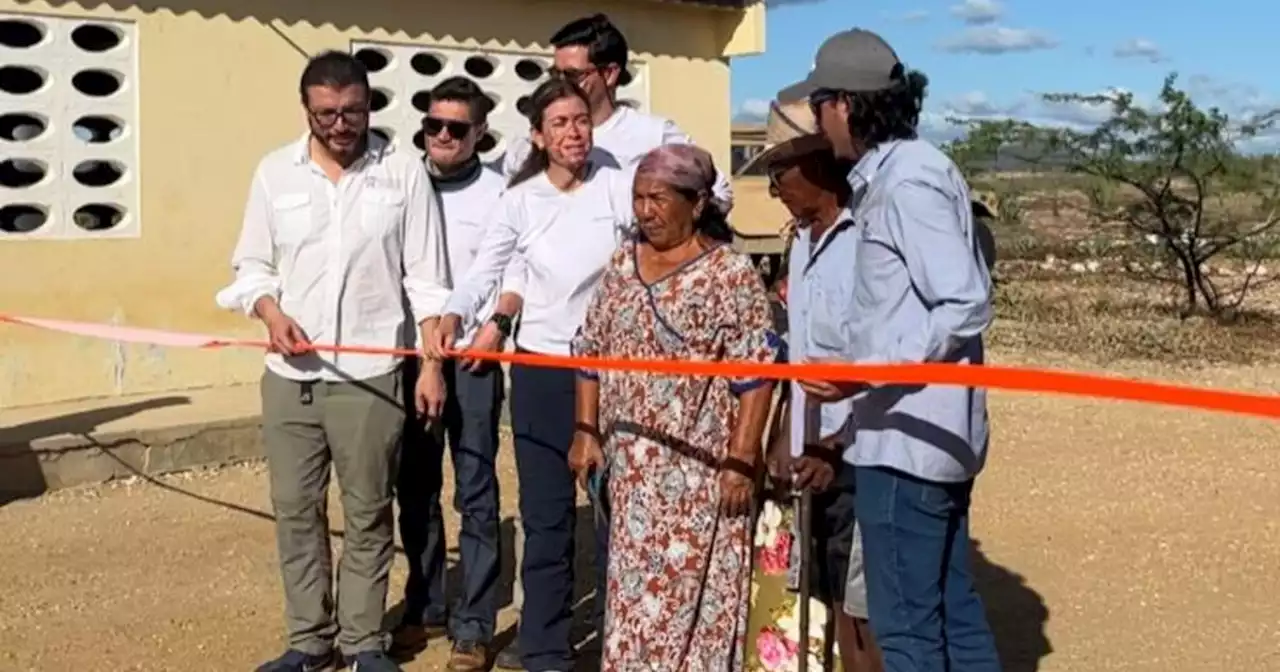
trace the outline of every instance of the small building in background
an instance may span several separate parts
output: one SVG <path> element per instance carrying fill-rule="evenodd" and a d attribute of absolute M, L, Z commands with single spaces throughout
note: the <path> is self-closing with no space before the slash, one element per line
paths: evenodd
<path fill-rule="evenodd" d="M 545 77 L 551 51 L 545 41 L 561 24 L 588 13 L 605 11 L 627 35 L 635 53 L 622 95 L 640 108 L 673 118 L 724 165 L 730 165 L 730 57 L 762 52 L 764 44 L 764 4 L 748 0 L 617 0 L 585 3 L 554 0 L 471 0 L 465 3 L 313 0 L 0 0 L 0 313 L 249 337 L 260 336 L 260 327 L 214 307 L 213 293 L 230 280 L 229 255 L 236 239 L 252 171 L 264 153 L 300 136 L 306 127 L 296 85 L 306 57 L 328 47 L 351 51 L 369 66 L 375 91 L 374 128 L 397 142 L 416 145 L 423 91 L 450 74 L 470 74 L 498 103 L 483 150 L 485 159 L 499 158 L 510 138 L 528 131 L 520 112 L 521 100 Z M 261 352 L 205 352 L 130 346 L 0 325 L 0 407 L 253 382 L 261 371 Z"/>

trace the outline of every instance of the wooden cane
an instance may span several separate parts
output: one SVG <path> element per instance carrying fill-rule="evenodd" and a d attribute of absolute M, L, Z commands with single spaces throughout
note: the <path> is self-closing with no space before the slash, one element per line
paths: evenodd
<path fill-rule="evenodd" d="M 809 672 L 809 648 L 811 577 L 812 523 L 812 492 L 807 488 L 799 493 L 797 512 L 799 519 L 800 568 L 799 577 L 799 625 L 798 668 L 799 672 Z M 820 405 L 806 398 L 805 405 L 803 436 L 805 447 L 816 444 L 819 438 Z"/>

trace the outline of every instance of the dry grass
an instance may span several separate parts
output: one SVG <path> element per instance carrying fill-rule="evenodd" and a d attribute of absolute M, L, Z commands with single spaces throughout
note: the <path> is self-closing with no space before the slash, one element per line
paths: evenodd
<path fill-rule="evenodd" d="M 1250 364 L 1280 360 L 1273 343 L 1280 321 L 1273 312 L 1248 313 L 1229 325 L 1205 318 L 1178 319 L 1171 300 L 1151 286 L 1111 274 L 1089 275 L 1045 272 L 1021 274 L 998 283 L 996 321 L 989 338 L 991 346 L 1010 351 L 1044 350 L 1077 356 L 1101 365 L 1123 360 L 1152 360 L 1191 366 L 1219 364 Z"/>
<path fill-rule="evenodd" d="M 1189 367 L 1219 364 L 1249 364 L 1279 361 L 1273 341 L 1280 325 L 1280 289 L 1270 276 L 1249 296 L 1244 313 L 1228 323 L 1210 318 L 1178 319 L 1179 287 L 1135 278 L 1128 270 L 1136 259 L 1157 259 L 1155 248 L 1132 237 L 1119 224 L 1101 224 L 1088 218 L 1084 184 L 1077 178 L 1029 174 L 988 177 L 974 189 L 1005 190 L 1003 197 L 1013 199 L 1009 213 L 992 224 L 998 248 L 998 292 L 997 321 L 990 336 L 991 345 L 1003 350 L 1064 353 L 1103 365 L 1123 360 L 1152 360 Z M 1239 272 L 1240 260 L 1215 261 L 1228 273 Z M 1280 270 L 1279 258 L 1270 273 Z"/>

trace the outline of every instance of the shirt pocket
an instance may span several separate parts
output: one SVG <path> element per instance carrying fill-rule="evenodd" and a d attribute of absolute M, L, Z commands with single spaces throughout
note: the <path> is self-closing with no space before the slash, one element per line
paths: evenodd
<path fill-rule="evenodd" d="M 274 198 L 271 203 L 273 219 L 273 238 L 278 246 L 297 247 L 312 229 L 312 211 L 310 194 L 303 192 L 286 194 Z"/>
<path fill-rule="evenodd" d="M 404 216 L 405 204 L 405 197 L 398 192 L 382 189 L 366 189 L 360 197 L 361 212 L 360 217 L 361 227 L 365 234 L 371 238 L 379 239 L 387 237 L 397 231 Z"/>
<path fill-rule="evenodd" d="M 853 310 L 852 281 L 843 274 L 838 275 L 830 273 L 806 280 L 812 284 L 808 299 L 809 322 L 808 327 L 808 356 L 815 358 L 845 358 L 851 354 L 851 317 Z"/>

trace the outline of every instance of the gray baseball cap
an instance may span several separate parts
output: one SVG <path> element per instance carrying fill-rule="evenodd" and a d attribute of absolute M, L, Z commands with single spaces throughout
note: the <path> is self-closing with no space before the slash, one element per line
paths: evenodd
<path fill-rule="evenodd" d="M 857 92 L 868 91 L 877 91 L 889 88 L 903 76 L 903 67 L 895 52 L 884 39 L 871 31 L 855 28 L 831 36 L 818 49 L 814 66 L 807 78 L 784 89 L 778 93 L 777 99 L 784 103 L 806 99 L 814 92 L 823 89 Z"/>

